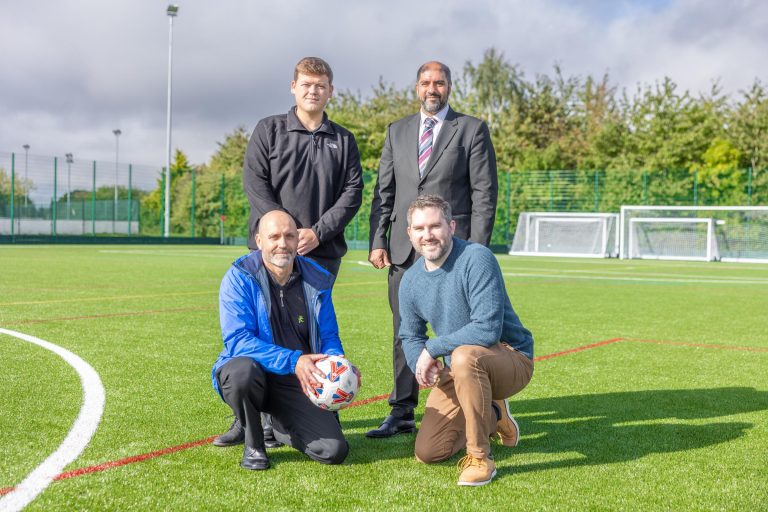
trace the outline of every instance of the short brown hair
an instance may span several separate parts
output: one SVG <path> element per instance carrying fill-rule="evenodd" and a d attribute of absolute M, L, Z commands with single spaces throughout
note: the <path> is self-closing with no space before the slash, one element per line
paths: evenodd
<path fill-rule="evenodd" d="M 322 76 L 323 75 L 327 76 L 330 84 L 333 82 L 333 73 L 329 63 L 318 57 L 304 57 L 296 65 L 294 71 L 294 76 L 293 80 L 296 81 L 299 74 Z"/>
<path fill-rule="evenodd" d="M 443 216 L 447 223 L 450 223 L 452 219 L 452 212 L 450 204 L 441 197 L 437 195 L 420 195 L 410 205 L 407 212 L 407 223 L 409 227 L 411 224 L 413 211 L 417 209 L 436 208 L 441 210 Z"/>
<path fill-rule="evenodd" d="M 450 68 L 446 65 L 440 62 L 436 61 L 431 61 L 421 65 L 417 72 L 417 85 L 419 81 L 422 73 L 424 73 L 428 68 L 435 67 L 439 67 L 441 71 L 445 76 L 446 80 L 448 84 L 452 84 Z"/>

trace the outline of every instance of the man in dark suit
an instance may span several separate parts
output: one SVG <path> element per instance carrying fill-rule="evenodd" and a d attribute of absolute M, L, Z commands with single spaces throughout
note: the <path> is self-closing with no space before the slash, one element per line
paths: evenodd
<path fill-rule="evenodd" d="M 415 431 L 414 410 L 418 403 L 419 386 L 406 361 L 399 336 L 399 285 L 403 274 L 418 257 L 408 238 L 406 213 L 411 202 L 421 195 L 430 194 L 444 197 L 451 205 L 456 223 L 455 236 L 488 246 L 492 234 L 498 190 L 495 154 L 487 125 L 479 119 L 453 111 L 448 104 L 452 83 L 450 69 L 444 64 L 432 61 L 422 65 L 417 72 L 416 91 L 422 106 L 419 113 L 399 120 L 389 125 L 383 149 L 370 217 L 370 248 L 369 261 L 378 269 L 389 267 L 388 284 L 390 306 L 392 310 L 394 339 L 393 345 L 394 387 L 389 399 L 392 410 L 379 428 L 366 432 L 368 437 L 380 438 Z"/>

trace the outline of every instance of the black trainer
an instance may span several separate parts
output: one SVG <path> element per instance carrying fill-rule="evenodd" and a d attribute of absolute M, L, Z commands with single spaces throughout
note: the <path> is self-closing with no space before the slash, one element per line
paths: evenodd
<path fill-rule="evenodd" d="M 239 420 L 236 417 L 229 429 L 226 433 L 222 434 L 215 439 L 212 444 L 216 446 L 223 447 L 233 446 L 243 444 L 245 439 L 245 433 Z"/>

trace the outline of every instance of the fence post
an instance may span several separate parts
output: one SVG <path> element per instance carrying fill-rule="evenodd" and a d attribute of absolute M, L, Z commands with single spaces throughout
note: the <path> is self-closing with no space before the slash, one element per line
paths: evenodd
<path fill-rule="evenodd" d="M 512 245 L 510 244 L 511 206 L 511 171 L 508 169 L 506 173 L 506 191 L 505 208 L 506 216 L 505 228 L 504 241 L 507 246 Z"/>
<path fill-rule="evenodd" d="M 548 172 L 549 182 L 549 211 L 554 211 L 554 178 L 553 173 L 550 169 Z"/>
<path fill-rule="evenodd" d="M 594 180 L 594 208 L 595 212 L 599 211 L 599 171 L 595 169 Z"/>
<path fill-rule="evenodd" d="M 191 181 L 192 179 L 191 188 L 191 212 L 190 216 L 191 230 L 191 235 L 193 239 L 195 236 L 195 209 L 196 211 L 195 202 L 196 174 L 196 169 L 193 167 L 191 171 Z"/>
<path fill-rule="evenodd" d="M 92 167 L 92 188 L 91 211 L 92 236 L 96 237 L 95 220 L 96 198 L 96 162 L 94 159 Z"/>
<path fill-rule="evenodd" d="M 644 205 L 648 205 L 648 174 L 647 170 L 643 170 L 643 203 Z"/>
<path fill-rule="evenodd" d="M 10 210 L 10 221 L 11 225 L 10 229 L 11 239 L 13 241 L 15 233 L 14 220 L 15 222 L 15 157 L 15 153 L 11 153 L 11 183 Z"/>
<path fill-rule="evenodd" d="M 225 208 L 225 177 L 223 173 L 221 174 L 220 195 L 221 206 L 220 221 L 220 244 L 223 245 L 224 243 L 224 230 Z"/>
<path fill-rule="evenodd" d="M 127 233 L 130 237 L 132 233 L 132 219 L 133 215 L 132 208 L 132 164 L 129 164 L 128 169 L 128 224 Z"/>
<path fill-rule="evenodd" d="M 163 191 L 165 190 L 166 174 L 166 167 L 163 166 L 161 176 L 161 185 L 159 197 L 160 207 L 160 236 L 163 236 L 164 232 L 164 214 L 165 204 L 163 196 Z"/>
<path fill-rule="evenodd" d="M 57 234 L 56 224 L 57 216 L 57 157 L 54 157 L 54 176 L 53 191 L 52 214 L 52 235 L 55 237 Z"/>
<path fill-rule="evenodd" d="M 698 171 L 696 170 L 694 171 L 693 182 L 693 204 L 694 206 L 698 206 Z"/>

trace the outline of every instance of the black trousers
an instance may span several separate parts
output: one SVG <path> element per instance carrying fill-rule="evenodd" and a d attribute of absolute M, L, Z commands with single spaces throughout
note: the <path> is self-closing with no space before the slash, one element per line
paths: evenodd
<path fill-rule="evenodd" d="M 392 414 L 397 417 L 401 417 L 412 412 L 418 404 L 419 386 L 413 373 L 407 364 L 400 337 L 398 336 L 400 324 L 399 299 L 399 287 L 404 273 L 419 258 L 413 249 L 407 260 L 400 265 L 390 265 L 388 279 L 388 289 L 389 301 L 393 316 L 393 367 L 394 387 L 388 401 L 392 409 Z"/>
<path fill-rule="evenodd" d="M 271 414 L 275 439 L 298 450 L 315 460 L 327 464 L 341 464 L 348 454 L 349 446 L 343 434 L 336 414 L 313 405 L 301 390 L 295 377 L 277 376 L 264 371 L 260 365 L 248 357 L 235 357 L 218 370 L 216 376 L 224 400 L 232 409 L 244 428 L 246 446 L 259 446 L 263 444 L 263 435 L 261 419 L 261 412 Z"/>

